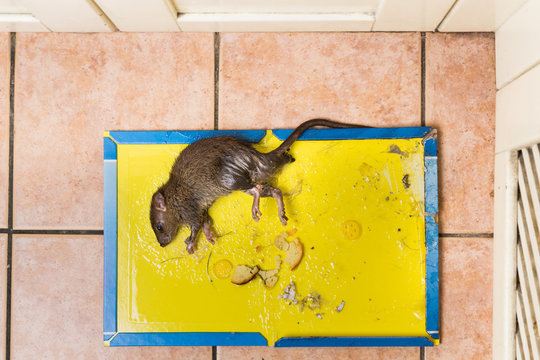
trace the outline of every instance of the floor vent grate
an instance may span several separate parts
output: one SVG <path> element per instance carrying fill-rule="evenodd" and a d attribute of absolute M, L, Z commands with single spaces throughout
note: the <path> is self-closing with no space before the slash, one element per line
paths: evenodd
<path fill-rule="evenodd" d="M 539 282 L 540 266 L 540 143 L 532 147 L 519 151 L 518 158 L 518 231 L 517 264 L 516 316 L 517 320 L 516 349 L 516 358 L 540 360 L 540 337 L 538 323 L 540 319 L 540 286 Z"/>

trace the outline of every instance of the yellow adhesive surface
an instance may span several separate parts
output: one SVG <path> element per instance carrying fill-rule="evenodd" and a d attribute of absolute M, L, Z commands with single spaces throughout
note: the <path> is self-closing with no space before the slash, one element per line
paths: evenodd
<path fill-rule="evenodd" d="M 273 185 L 282 190 L 289 223 L 285 228 L 279 221 L 276 200 L 262 197 L 260 208 L 263 215 L 258 223 L 251 218 L 252 196 L 239 192 L 218 200 L 209 210 L 218 240 L 214 246 L 209 244 L 202 233 L 198 237 L 196 254 L 191 256 L 186 252 L 184 241 L 189 235 L 189 228 L 183 227 L 174 241 L 165 248 L 159 247 L 149 223 L 150 199 L 157 187 L 166 181 L 177 154 L 187 145 L 118 145 L 118 332 L 260 332 L 271 346 L 282 337 L 325 336 L 425 336 L 425 249 L 423 145 L 420 139 L 372 140 L 298 141 L 290 149 L 296 162 L 286 165 Z M 287 263 L 281 263 L 277 285 L 268 289 L 258 275 L 245 285 L 233 285 L 230 280 L 231 270 L 227 264 L 257 266 L 264 270 L 276 269 L 276 255 L 284 261 L 286 255 L 273 244 L 280 233 L 294 230 L 288 241 L 298 238 L 303 245 L 304 257 L 293 272 Z M 278 297 L 291 282 L 295 282 L 298 301 L 311 295 L 321 295 L 320 306 L 312 308 L 313 302 L 307 299 L 304 307 Z M 256 147 L 262 151 L 274 149 L 281 142 L 269 133 Z M 343 300 L 343 311 L 337 310 Z"/>

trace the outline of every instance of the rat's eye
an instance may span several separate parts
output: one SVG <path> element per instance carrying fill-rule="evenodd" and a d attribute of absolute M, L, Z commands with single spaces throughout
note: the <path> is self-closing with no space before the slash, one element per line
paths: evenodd
<path fill-rule="evenodd" d="M 162 224 L 158 224 L 156 227 L 156 229 L 160 232 L 164 231 L 163 230 L 163 228 Z"/>

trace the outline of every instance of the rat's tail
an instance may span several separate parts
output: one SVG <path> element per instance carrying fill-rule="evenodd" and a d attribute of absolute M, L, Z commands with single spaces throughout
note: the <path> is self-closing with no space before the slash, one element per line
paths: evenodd
<path fill-rule="evenodd" d="M 298 126 L 280 146 L 271 152 L 271 153 L 276 155 L 280 155 L 287 151 L 292 144 L 308 129 L 312 127 L 318 126 L 322 126 L 332 128 L 369 128 L 369 126 L 358 125 L 354 124 L 349 124 L 337 122 L 325 119 L 312 119 L 305 122 Z"/>

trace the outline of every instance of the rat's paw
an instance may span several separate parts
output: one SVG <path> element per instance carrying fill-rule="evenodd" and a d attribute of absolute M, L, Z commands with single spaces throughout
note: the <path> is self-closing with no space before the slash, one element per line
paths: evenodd
<path fill-rule="evenodd" d="M 215 243 L 215 241 L 217 238 L 213 232 L 211 231 L 213 230 L 206 230 L 204 231 L 207 241 L 210 242 L 213 246 Z"/>
<path fill-rule="evenodd" d="M 195 250 L 194 243 L 195 242 L 189 242 L 188 244 L 187 242 L 186 249 L 189 254 L 193 254 Z"/>
<path fill-rule="evenodd" d="M 213 246 L 215 243 L 215 241 L 217 238 L 213 232 L 211 228 L 211 223 L 212 221 L 210 217 L 207 217 L 203 224 L 203 231 L 208 242 L 210 242 Z"/>
<path fill-rule="evenodd" d="M 252 215 L 253 219 L 257 222 L 260 220 L 260 216 L 262 216 L 262 214 L 258 208 L 252 208 Z"/>
<path fill-rule="evenodd" d="M 282 214 L 280 214 L 280 220 L 282 224 L 282 225 L 286 226 L 287 224 L 288 219 L 284 213 Z"/>

